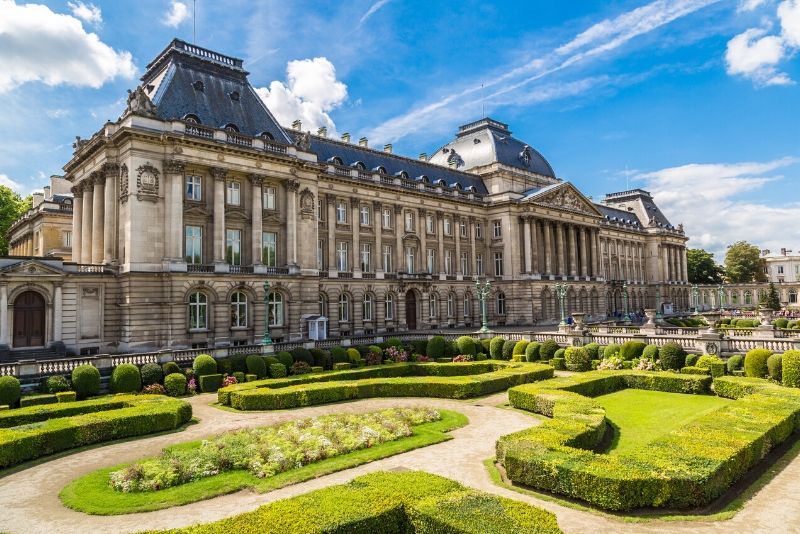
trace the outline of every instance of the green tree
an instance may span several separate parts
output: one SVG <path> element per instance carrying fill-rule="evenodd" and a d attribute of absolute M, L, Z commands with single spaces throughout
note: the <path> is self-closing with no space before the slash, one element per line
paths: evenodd
<path fill-rule="evenodd" d="M 728 282 L 733 283 L 742 283 L 761 282 L 765 281 L 764 268 L 764 263 L 760 256 L 760 251 L 757 246 L 750 244 L 745 241 L 738 241 L 729 247 L 725 259 L 725 276 Z"/>
<path fill-rule="evenodd" d="M 4 256 L 8 254 L 8 249 L 9 245 L 8 238 L 8 232 L 13 223 L 32 206 L 32 197 L 23 198 L 18 194 L 6 186 L 0 185 L 0 256 Z"/>
<path fill-rule="evenodd" d="M 761 300 L 760 304 L 766 308 L 772 310 L 777 310 L 781 309 L 780 298 L 774 283 L 770 282 L 768 291 Z"/>
<path fill-rule="evenodd" d="M 688 279 L 691 284 L 719 284 L 723 281 L 722 276 L 724 272 L 721 266 L 715 262 L 713 254 L 701 249 L 687 249 L 687 263 Z"/>

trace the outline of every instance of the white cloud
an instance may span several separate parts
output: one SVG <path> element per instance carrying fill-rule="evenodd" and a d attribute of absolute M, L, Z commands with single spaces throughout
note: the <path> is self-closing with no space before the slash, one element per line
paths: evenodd
<path fill-rule="evenodd" d="M 101 41 L 96 34 L 85 32 L 79 19 L 72 16 L 54 13 L 47 6 L 34 4 L 18 5 L 13 0 L 0 0 L 0 65 L 0 94 L 27 82 L 39 81 L 51 86 L 65 84 L 98 88 L 108 81 L 119 76 L 128 79 L 133 78 L 136 73 L 131 54 L 126 51 L 117 52 Z"/>
<path fill-rule="evenodd" d="M 332 136 L 337 131 L 329 113 L 347 100 L 347 86 L 337 79 L 334 65 L 325 57 L 317 57 L 312 59 L 290 61 L 287 65 L 287 82 L 273 81 L 268 88 L 259 88 L 255 90 L 279 122 L 284 125 L 288 125 L 300 118 L 304 130 L 314 130 L 324 126 Z"/>
<path fill-rule="evenodd" d="M 766 2 L 766 0 L 741 0 L 737 9 L 738 12 L 747 12 L 754 11 Z"/>
<path fill-rule="evenodd" d="M 0 174 L 0 185 L 5 186 L 17 192 L 21 191 L 21 185 L 17 182 L 11 179 L 5 174 Z"/>
<path fill-rule="evenodd" d="M 166 14 L 162 24 L 170 27 L 177 28 L 179 25 L 190 17 L 190 12 L 189 7 L 186 3 L 176 0 L 171 0 L 170 10 Z"/>
<path fill-rule="evenodd" d="M 377 0 L 377 1 L 370 6 L 370 7 L 360 19 L 358 26 L 362 26 L 369 18 L 381 9 L 392 0 Z"/>
<path fill-rule="evenodd" d="M 84 2 L 78 1 L 77 3 L 69 2 L 67 4 L 74 16 L 88 23 L 95 25 L 100 25 L 102 22 L 102 13 L 100 8 L 91 3 L 85 4 Z"/>
<path fill-rule="evenodd" d="M 778 7 L 777 14 L 781 24 L 782 32 L 782 36 L 789 47 L 800 48 L 800 0 L 788 0 L 781 3 Z"/>
<path fill-rule="evenodd" d="M 722 260 L 727 245 L 739 240 L 746 240 L 763 248 L 777 249 L 800 242 L 800 230 L 789 223 L 796 217 L 799 204 L 766 204 L 751 200 L 754 194 L 762 192 L 768 187 L 791 187 L 796 179 L 785 179 L 780 175 L 773 175 L 775 171 L 797 164 L 800 159 L 788 157 L 766 162 L 716 163 L 708 164 L 689 164 L 635 175 L 634 180 L 644 182 L 644 188 L 651 192 L 659 206 L 669 217 L 680 216 L 683 220 L 672 220 L 672 224 L 683 222 L 692 247 L 700 247 L 714 252 L 718 261 Z"/>

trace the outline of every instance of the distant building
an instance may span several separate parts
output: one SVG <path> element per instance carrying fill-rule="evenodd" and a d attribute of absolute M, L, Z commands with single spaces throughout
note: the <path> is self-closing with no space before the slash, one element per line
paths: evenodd
<path fill-rule="evenodd" d="M 63 177 L 53 175 L 50 179 L 50 185 L 44 187 L 43 191 L 33 193 L 33 207 L 13 224 L 8 233 L 10 246 L 8 251 L 11 256 L 58 257 L 70 262 L 72 253 L 72 229 L 73 195 L 71 191 L 72 184 Z"/>
<path fill-rule="evenodd" d="M 787 283 L 800 283 L 800 252 L 793 254 L 792 250 L 784 248 L 778 253 L 773 253 L 767 250 L 762 251 L 762 258 L 764 261 L 764 272 L 767 277 L 768 281 L 780 284 Z"/>

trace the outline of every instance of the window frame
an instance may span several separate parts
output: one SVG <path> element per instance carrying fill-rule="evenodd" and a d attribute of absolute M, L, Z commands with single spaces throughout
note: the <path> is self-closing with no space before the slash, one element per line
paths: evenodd
<path fill-rule="evenodd" d="M 337 241 L 336 257 L 336 261 L 337 271 L 342 272 L 348 272 L 349 260 L 348 262 L 349 250 L 349 242 L 345 241 Z"/>
<path fill-rule="evenodd" d="M 394 295 L 391 293 L 387 293 L 384 303 L 384 321 L 394 321 L 395 302 Z"/>
<path fill-rule="evenodd" d="M 362 321 L 374 321 L 374 299 L 371 293 L 367 292 L 362 299 Z"/>
<path fill-rule="evenodd" d="M 206 294 L 199 290 L 195 290 L 189 295 L 188 310 L 188 326 L 190 331 L 201 331 L 208 330 L 208 298 Z"/>
<path fill-rule="evenodd" d="M 202 202 L 203 198 L 202 191 L 202 176 L 199 175 L 187 174 L 185 178 L 185 199 L 192 202 Z"/>
<path fill-rule="evenodd" d="M 492 223 L 492 235 L 494 239 L 498 239 L 502 238 L 502 222 L 499 220 L 494 220 Z"/>
<path fill-rule="evenodd" d="M 347 224 L 348 221 L 347 216 L 347 203 L 343 201 L 337 201 L 335 209 L 336 223 L 339 224 Z"/>
<path fill-rule="evenodd" d="M 226 183 L 226 205 L 239 207 L 242 205 L 241 190 L 241 183 L 236 180 L 228 180 Z"/>
<path fill-rule="evenodd" d="M 338 314 L 337 314 L 339 322 L 350 322 L 350 301 L 348 293 L 341 293 L 338 300 Z"/>
<path fill-rule="evenodd" d="M 268 267 L 276 267 L 278 262 L 277 256 L 278 252 L 278 232 L 262 231 L 262 264 Z M 272 249 L 272 262 L 269 261 L 268 252 L 269 244 L 267 238 L 269 236 L 273 236 L 271 245 Z"/>
<path fill-rule="evenodd" d="M 278 291 L 270 291 L 267 298 L 267 307 L 266 311 L 267 315 L 267 319 L 270 327 L 281 327 L 285 326 L 285 314 L 283 294 Z"/>
<path fill-rule="evenodd" d="M 438 318 L 438 294 L 434 292 L 429 293 L 429 319 L 433 319 Z"/>
<path fill-rule="evenodd" d="M 361 205 L 359 208 L 359 222 L 361 226 L 371 226 L 371 211 L 368 205 Z"/>
<path fill-rule="evenodd" d="M 229 301 L 230 309 L 230 324 L 231 328 L 247 328 L 248 324 L 248 304 L 247 295 L 241 291 L 235 291 L 231 296 Z"/>
<path fill-rule="evenodd" d="M 499 251 L 495 251 L 493 254 L 494 274 L 497 277 L 504 276 L 504 263 L 503 252 Z"/>
<path fill-rule="evenodd" d="M 242 235 L 243 233 L 241 229 L 231 228 L 225 229 L 225 243 L 226 263 L 230 265 L 241 266 L 242 264 Z M 238 236 L 238 239 L 232 239 L 233 236 Z"/>
<path fill-rule="evenodd" d="M 277 210 L 277 188 L 273 186 L 264 186 L 262 190 L 262 209 L 267 210 L 273 211 Z"/>
<path fill-rule="evenodd" d="M 202 265 L 203 261 L 203 227 L 195 225 L 185 225 L 184 230 L 184 261 L 190 265 Z M 200 248 L 196 255 L 193 250 L 190 258 L 190 241 L 194 250 L 195 244 Z M 198 230 L 198 235 L 189 236 L 189 229 L 194 229 Z M 197 261 L 194 261 L 196 256 Z"/>

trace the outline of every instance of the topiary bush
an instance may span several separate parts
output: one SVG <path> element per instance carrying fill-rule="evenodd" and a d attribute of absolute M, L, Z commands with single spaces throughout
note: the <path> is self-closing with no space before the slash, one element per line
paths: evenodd
<path fill-rule="evenodd" d="M 549 339 L 544 342 L 540 348 L 540 358 L 543 360 L 549 360 L 553 358 L 560 347 L 559 347 L 558 343 L 551 339 Z"/>
<path fill-rule="evenodd" d="M 783 353 L 782 366 L 782 381 L 784 386 L 791 387 L 800 387 L 800 350 L 790 350 Z"/>
<path fill-rule="evenodd" d="M 506 340 L 503 345 L 501 352 L 501 360 L 511 360 L 513 356 L 513 352 L 516 342 L 512 340 Z"/>
<path fill-rule="evenodd" d="M 231 374 L 234 372 L 232 362 L 230 358 L 224 357 L 226 358 L 219 358 L 215 359 L 217 366 L 217 374 Z"/>
<path fill-rule="evenodd" d="M 566 369 L 565 362 L 564 358 L 556 357 L 555 357 L 550 360 L 551 364 L 555 370 L 564 370 Z M 564 349 L 559 349 L 562 350 Z"/>
<path fill-rule="evenodd" d="M 686 354 L 682 346 L 676 343 L 671 342 L 664 345 L 657 351 L 661 362 L 662 369 L 667 370 L 679 370 L 683 367 L 689 364 L 686 359 Z"/>
<path fill-rule="evenodd" d="M 0 405 L 3 405 L 11 407 L 15 407 L 19 402 L 21 395 L 21 388 L 19 380 L 17 378 L 10 376 L 0 376 Z"/>
<path fill-rule="evenodd" d="M 167 395 L 174 397 L 177 397 L 185 394 L 187 383 L 186 376 L 182 373 L 169 373 L 164 380 L 164 385 Z"/>
<path fill-rule="evenodd" d="M 525 360 L 529 362 L 533 362 L 540 359 L 540 352 L 541 344 L 538 342 L 530 342 L 526 348 L 525 353 Z"/>
<path fill-rule="evenodd" d="M 162 368 L 159 364 L 153 363 L 147 363 L 141 367 L 141 380 L 142 386 L 145 386 L 153 384 L 162 384 L 164 376 Z"/>
<path fill-rule="evenodd" d="M 332 364 L 341 363 L 348 363 L 349 361 L 346 350 L 340 346 L 333 346 L 330 351 L 330 355 Z M 288 365 L 291 366 L 291 363 Z"/>
<path fill-rule="evenodd" d="M 251 354 L 246 357 L 246 361 L 247 373 L 256 375 L 259 378 L 263 378 L 267 376 L 267 367 L 264 358 L 259 355 L 255 354 Z"/>
<path fill-rule="evenodd" d="M 401 339 L 397 337 L 391 337 L 387 340 L 386 344 L 390 346 L 399 347 L 398 348 L 403 346 Z"/>
<path fill-rule="evenodd" d="M 141 391 L 142 387 L 142 380 L 139 368 L 132 364 L 123 363 L 114 368 L 110 382 L 110 388 L 113 393 L 133 393 Z"/>
<path fill-rule="evenodd" d="M 290 352 L 295 362 L 302 361 L 309 365 L 309 367 L 314 364 L 314 360 L 310 350 L 303 347 L 297 347 Z"/>
<path fill-rule="evenodd" d="M 247 355 L 243 354 L 237 354 L 229 357 L 231 365 L 231 369 L 230 374 L 235 373 L 245 373 L 247 370 L 246 361 Z"/>
<path fill-rule="evenodd" d="M 162 371 L 165 377 L 169 375 L 169 374 L 180 373 L 182 372 L 180 367 L 177 363 L 173 362 L 167 362 L 162 365 Z"/>
<path fill-rule="evenodd" d="M 591 359 L 588 353 L 584 348 L 571 346 L 566 349 L 564 355 L 566 369 L 570 371 L 582 372 L 591 370 Z"/>
<path fill-rule="evenodd" d="M 305 361 L 296 361 L 292 366 L 290 370 L 290 375 L 299 375 L 311 373 L 312 369 Z"/>
<path fill-rule="evenodd" d="M 657 345 L 647 345 L 642 353 L 642 358 L 646 358 L 655 361 L 659 359 L 659 349 Z"/>
<path fill-rule="evenodd" d="M 785 318 L 778 318 L 773 321 L 774 328 L 783 329 L 787 328 L 789 320 Z"/>
<path fill-rule="evenodd" d="M 276 359 L 288 369 L 289 369 L 294 362 L 294 360 L 292 356 L 289 352 L 285 351 L 281 351 L 276 354 Z M 346 351 L 345 353 L 345 361 L 347 361 Z"/>
<path fill-rule="evenodd" d="M 84 364 L 76 367 L 72 372 L 71 377 L 72 386 L 79 399 L 84 399 L 98 394 L 100 390 L 100 374 L 98 369 L 93 366 L 88 364 Z"/>
<path fill-rule="evenodd" d="M 706 355 L 702 355 L 697 361 L 694 365 L 702 368 L 711 369 L 711 365 L 715 363 L 724 363 L 720 358 L 716 356 Z"/>
<path fill-rule="evenodd" d="M 504 338 L 500 336 L 497 336 L 491 339 L 489 347 L 489 354 L 491 359 L 502 360 L 502 349 L 505 342 Z"/>
<path fill-rule="evenodd" d="M 685 357 L 685 366 L 695 366 L 695 365 L 698 360 L 700 356 L 701 355 L 695 354 L 686 354 Z"/>
<path fill-rule="evenodd" d="M 468 336 L 460 336 L 456 341 L 460 354 L 470 355 L 475 356 L 477 353 L 475 341 L 472 337 Z"/>
<path fill-rule="evenodd" d="M 744 356 L 740 355 L 734 355 L 729 357 L 726 363 L 728 373 L 731 374 L 735 371 L 742 369 L 743 364 L 744 360 Z"/>
<path fill-rule="evenodd" d="M 355 364 L 361 360 L 361 353 L 357 349 L 350 347 L 346 351 L 348 358 L 348 363 Z"/>
<path fill-rule="evenodd" d="M 767 360 L 768 375 L 772 379 L 781 382 L 782 380 L 782 354 L 772 354 Z"/>
<path fill-rule="evenodd" d="M 566 349 L 564 348 L 559 348 L 554 354 L 554 358 L 562 359 L 563 361 L 565 353 Z"/>
<path fill-rule="evenodd" d="M 601 354 L 599 352 L 600 346 L 597 342 L 593 342 L 588 344 L 583 347 L 586 351 L 590 358 L 590 360 L 598 360 Z"/>
<path fill-rule="evenodd" d="M 767 360 L 773 353 L 770 349 L 758 348 L 749 351 L 745 356 L 744 367 L 746 377 L 765 378 L 768 374 Z"/>
<path fill-rule="evenodd" d="M 421 354 L 425 355 L 427 351 L 428 340 L 422 339 L 419 339 L 411 341 L 410 345 L 412 353 Z"/>
<path fill-rule="evenodd" d="M 428 340 L 425 355 L 433 359 L 445 357 L 445 339 L 441 336 L 434 336 Z"/>
<path fill-rule="evenodd" d="M 54 375 L 47 378 L 46 385 L 47 391 L 52 394 L 55 394 L 61 392 L 69 391 L 70 387 L 65 377 L 60 375 Z"/>
<path fill-rule="evenodd" d="M 526 348 L 530 342 L 529 340 L 523 340 L 525 339 L 519 341 L 515 344 L 512 352 L 512 356 L 524 356 Z"/>
<path fill-rule="evenodd" d="M 281 363 L 274 363 L 269 366 L 269 373 L 270 377 L 275 378 L 282 378 L 287 376 L 287 370 L 286 366 Z M 333 364 L 336 365 L 343 365 L 341 364 Z"/>
<path fill-rule="evenodd" d="M 194 376 L 198 377 L 217 373 L 217 362 L 213 357 L 207 354 L 201 354 L 196 357 L 193 363 L 193 368 Z"/>
<path fill-rule="evenodd" d="M 314 366 L 324 367 L 322 369 L 326 369 L 330 368 L 331 360 L 329 352 L 325 350 L 316 348 L 312 348 L 310 351 L 312 355 Z"/>
<path fill-rule="evenodd" d="M 609 359 L 613 356 L 617 356 L 621 357 L 621 355 L 619 354 L 621 346 L 618 344 L 613 343 L 608 345 L 604 348 L 603 354 L 603 358 Z"/>
<path fill-rule="evenodd" d="M 624 342 L 620 348 L 620 357 L 624 360 L 631 360 L 635 358 L 640 358 L 644 350 L 647 345 L 645 342 L 633 340 Z"/>

